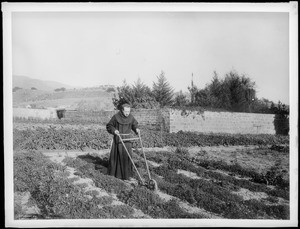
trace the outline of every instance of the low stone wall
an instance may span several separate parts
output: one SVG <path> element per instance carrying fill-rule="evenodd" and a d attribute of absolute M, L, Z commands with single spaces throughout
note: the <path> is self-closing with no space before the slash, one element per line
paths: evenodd
<path fill-rule="evenodd" d="M 132 112 L 133 116 L 137 119 L 140 125 L 143 125 L 152 126 L 157 129 L 166 130 L 164 131 L 169 131 L 170 124 L 169 126 L 170 120 L 170 113 L 168 109 L 133 109 Z"/>
<path fill-rule="evenodd" d="M 28 118 L 47 119 L 54 119 L 58 118 L 57 115 L 56 109 L 52 108 L 46 109 L 40 109 L 22 108 L 13 108 L 13 117 L 16 118 Z"/>
<path fill-rule="evenodd" d="M 168 109 L 132 109 L 132 113 L 141 126 L 150 126 L 158 130 L 163 130 L 169 132 L 188 131 L 206 133 L 219 133 L 242 134 L 276 134 L 274 122 L 275 114 L 269 114 L 244 113 L 230 112 L 217 112 L 203 111 L 205 112 Z M 70 119 L 76 123 L 84 123 L 87 121 L 91 121 L 91 123 L 97 123 L 100 125 L 105 125 L 117 111 L 114 110 L 109 111 L 97 111 L 93 112 L 66 111 L 64 119 Z M 58 118 L 57 115 L 56 109 L 39 109 L 13 108 L 13 116 L 21 118 L 34 118 L 45 119 Z"/>
<path fill-rule="evenodd" d="M 196 111 L 186 111 L 176 110 L 170 109 L 170 132 L 187 131 L 199 132 L 206 133 L 219 133 L 242 134 L 276 134 L 274 123 L 274 119 L 275 115 L 271 114 L 242 113 L 228 112 L 212 112 L 206 111 L 202 112 Z"/>
<path fill-rule="evenodd" d="M 156 129 L 160 129 L 164 130 L 169 131 L 169 110 L 167 109 L 133 109 L 132 108 L 131 113 L 135 118 L 141 126 L 151 126 Z M 103 125 L 109 122 L 109 121 L 112 117 L 112 116 L 118 112 L 117 110 L 111 110 L 109 111 L 67 111 L 65 117 L 66 119 L 70 119 L 80 121 L 80 120 L 85 121 L 91 121 L 96 122 Z"/>

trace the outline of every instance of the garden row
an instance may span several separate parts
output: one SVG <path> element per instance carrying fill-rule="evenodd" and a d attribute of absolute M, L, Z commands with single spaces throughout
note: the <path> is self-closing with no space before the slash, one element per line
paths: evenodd
<path fill-rule="evenodd" d="M 167 201 L 162 200 L 158 195 L 148 190 L 144 187 L 130 188 L 122 181 L 111 176 L 106 175 L 95 169 L 95 165 L 87 162 L 81 159 L 74 159 L 67 157 L 63 161 L 68 166 L 76 168 L 77 174 L 82 177 L 87 177 L 92 178 L 97 187 L 104 189 L 108 192 L 117 194 L 121 200 L 126 204 L 122 205 L 111 205 L 113 199 L 109 196 L 99 197 L 92 193 L 84 192 L 81 187 L 72 183 L 72 180 L 67 178 L 66 167 L 52 162 L 40 153 L 36 152 L 24 152 L 14 154 L 14 192 L 22 192 L 29 191 L 34 201 L 41 210 L 40 218 L 62 218 L 66 219 L 95 218 L 133 218 L 134 207 L 140 209 L 145 213 L 155 218 L 203 218 L 203 215 L 188 213 L 182 210 L 175 199 Z M 88 198 L 89 194 L 93 198 Z"/>
<path fill-rule="evenodd" d="M 167 201 L 162 200 L 158 195 L 144 187 L 137 187 L 134 189 L 126 189 L 124 182 L 111 176 L 106 175 L 107 167 L 107 158 L 99 158 L 98 156 L 88 155 L 86 156 L 82 156 L 79 158 L 74 159 L 70 158 L 66 158 L 62 161 L 68 166 L 73 167 L 78 171 L 78 175 L 82 177 L 87 177 L 91 179 L 95 182 L 96 186 L 105 190 L 108 192 L 112 192 L 116 194 L 119 199 L 130 206 L 134 207 L 143 211 L 144 213 L 149 215 L 154 218 L 203 218 L 205 217 L 199 214 L 188 213 L 184 211 L 179 207 L 178 202 L 174 199 Z M 146 178 L 146 171 L 142 171 L 143 177 Z M 90 161 L 94 161 L 91 164 Z"/>
<path fill-rule="evenodd" d="M 225 218 L 256 219 L 260 218 L 265 219 L 289 219 L 289 206 L 276 203 L 281 198 L 289 200 L 289 193 L 288 186 L 283 187 L 278 185 L 274 188 L 269 188 L 266 184 L 258 183 L 254 180 L 250 181 L 246 179 L 238 179 L 214 171 L 214 169 L 208 170 L 198 164 L 191 162 L 189 157 L 180 148 L 174 152 L 161 151 L 159 152 L 151 152 L 147 158 L 160 164 L 159 168 L 150 165 L 150 170 L 153 178 L 157 181 L 159 190 L 163 192 L 187 202 L 196 207 L 202 208 L 208 211 Z M 108 161 L 108 157 L 101 157 L 91 154 L 67 161 L 64 161 L 70 166 L 75 167 L 81 176 L 86 176 L 94 180 L 98 186 L 108 191 L 114 191 L 121 200 L 129 205 L 140 209 L 155 218 L 160 217 L 164 218 L 165 206 L 158 196 L 146 189 L 141 188 L 137 188 L 133 190 L 127 190 L 119 184 L 111 184 L 107 185 L 104 177 L 106 172 Z M 269 197 L 262 200 L 256 200 L 254 199 L 246 200 L 234 193 L 242 188 L 247 189 L 253 192 L 265 192 Z M 147 179 L 147 171 L 141 153 L 137 151 L 132 155 L 136 165 L 144 179 Z M 187 215 L 181 211 L 177 204 L 173 199 L 172 204 L 174 211 L 168 213 L 170 218 L 170 214 L 177 217 L 186 218 L 193 218 L 197 215 Z M 184 170 L 196 173 L 200 179 L 192 179 L 181 174 L 178 174 L 178 170 Z M 238 172 L 242 174 L 251 174 L 248 170 L 240 168 Z M 262 175 L 252 171 L 254 177 Z M 82 160 L 93 163 L 85 164 Z M 135 179 L 139 179 L 136 173 L 134 175 Z M 171 202 L 166 203 L 171 204 Z"/>
<path fill-rule="evenodd" d="M 47 149 L 52 150 L 56 149 L 69 150 L 75 150 L 94 149 L 98 150 L 102 149 L 106 149 L 110 147 L 112 136 L 104 129 L 78 129 L 59 127 L 61 128 L 54 127 L 46 128 L 38 127 L 34 129 L 30 128 L 21 130 L 16 128 L 13 131 L 13 145 L 14 149 L 34 150 L 43 149 Z M 289 137 L 280 135 L 265 135 L 217 134 L 204 134 L 189 132 L 168 133 L 147 129 L 142 129 L 141 134 L 144 147 L 162 147 L 166 146 L 185 147 L 194 146 L 243 145 L 272 145 L 289 144 Z"/>
<path fill-rule="evenodd" d="M 289 199 L 289 186 L 287 182 L 274 183 L 275 189 L 270 188 L 265 184 L 258 182 L 254 178 L 265 176 L 263 174 L 259 174 L 254 171 L 250 171 L 237 165 L 236 169 L 222 167 L 226 169 L 243 175 L 247 175 L 253 178 L 252 180 L 242 179 L 237 179 L 232 176 L 225 175 L 213 170 L 220 169 L 219 164 L 215 162 L 209 170 L 201 166 L 208 161 L 200 160 L 194 164 L 183 149 L 178 149 L 174 152 L 151 152 L 147 158 L 162 165 L 158 167 L 151 167 L 151 171 L 155 173 L 153 177 L 158 183 L 159 189 L 168 194 L 179 198 L 213 213 L 218 214 L 226 218 L 236 218 L 251 219 L 264 218 L 289 219 L 289 207 L 285 205 L 277 205 L 278 198 Z M 254 199 L 244 200 L 239 196 L 233 193 L 242 188 L 247 189 L 253 192 L 265 192 L 269 196 L 267 199 L 258 201 Z M 193 179 L 178 173 L 178 170 L 184 170 L 195 173 L 201 179 Z M 142 169 L 146 167 L 139 159 L 138 167 L 145 176 L 147 172 Z M 270 181 L 274 178 L 269 176 Z M 271 206 L 270 203 L 276 203 Z M 139 155 L 140 159 L 143 156 Z"/>
<path fill-rule="evenodd" d="M 97 197 L 93 194 L 91 199 L 77 186 L 72 184 L 71 180 L 67 178 L 66 167 L 53 163 L 38 152 L 24 152 L 14 154 L 14 174 L 15 192 L 29 191 L 41 210 L 44 218 L 131 218 L 133 213 L 133 208 L 137 208 L 154 218 L 206 218 L 202 215 L 188 213 L 182 210 L 176 200 L 164 201 L 155 193 L 143 187 L 138 187 L 131 189 L 122 181 L 106 174 L 108 162 L 108 156 L 100 157 L 95 154 L 79 156 L 75 159 L 66 157 L 63 161 L 66 165 L 75 168 L 78 176 L 87 177 L 93 180 L 96 186 L 105 190 L 110 193 L 115 193 L 120 200 L 127 205 L 111 206 L 112 199 L 108 197 Z M 283 186 L 275 183 L 275 188 L 271 189 L 265 184 L 253 180 L 241 179 L 215 172 L 214 169 L 235 170 L 222 164 L 212 163 L 213 169 L 204 168 L 207 161 L 192 161 L 183 149 L 178 149 L 174 152 L 161 151 L 157 152 L 151 152 L 147 158 L 160 164 L 159 168 L 150 165 L 151 176 L 157 181 L 159 190 L 187 202 L 196 207 L 202 208 L 225 218 L 256 219 L 289 219 L 289 209 L 287 205 L 278 204 L 278 198 L 289 200 L 288 186 Z M 269 197 L 265 199 L 257 200 L 253 199 L 245 200 L 240 196 L 234 193 L 242 188 L 247 189 L 253 192 L 265 192 Z M 146 178 L 147 174 L 141 153 L 137 151 L 132 155 L 142 177 Z M 178 169 L 196 173 L 199 179 L 193 179 L 178 173 Z M 246 175 L 251 175 L 251 172 L 240 167 L 234 171 Z M 261 175 L 252 171 L 253 177 Z M 99 204 L 105 206 L 98 209 Z M 138 179 L 136 173 L 134 178 Z"/>
<path fill-rule="evenodd" d="M 69 219 L 78 218 L 125 218 L 133 213 L 133 209 L 130 207 L 125 205 L 117 206 L 110 206 L 112 198 L 105 196 L 100 198 L 93 195 L 90 199 L 88 193 L 84 192 L 80 186 L 74 185 L 72 180 L 67 178 L 68 174 L 65 167 L 52 162 L 39 152 L 23 152 L 14 154 L 14 192 L 30 192 L 33 201 L 41 211 L 40 215 L 37 217 L 46 219 L 61 218 Z M 15 207 L 15 217 L 17 217 L 20 209 Z M 97 206 L 102 204 L 103 208 Z"/>

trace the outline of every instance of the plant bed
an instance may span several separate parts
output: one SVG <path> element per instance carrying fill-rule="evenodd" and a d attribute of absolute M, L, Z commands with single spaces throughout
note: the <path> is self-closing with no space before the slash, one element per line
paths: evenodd
<path fill-rule="evenodd" d="M 39 152 L 24 152 L 14 154 L 14 182 L 15 192 L 30 192 L 31 196 L 41 212 L 39 218 L 50 219 L 73 219 L 112 218 L 116 218 L 129 217 L 134 210 L 126 211 L 132 208 L 128 206 L 126 208 L 119 206 L 104 208 L 99 208 L 99 205 L 106 205 L 111 203 L 108 197 L 98 197 L 85 192 L 82 187 L 75 185 L 67 178 L 67 174 L 65 172 L 66 167 L 52 162 Z M 19 209 L 17 204 L 15 209 Z M 125 210 L 127 214 L 123 214 Z"/>
<path fill-rule="evenodd" d="M 62 126 L 61 128 L 53 127 L 46 128 L 38 127 L 34 129 L 28 128 L 24 130 L 21 130 L 14 128 L 13 133 L 14 139 L 13 144 L 14 150 L 35 150 L 44 149 L 53 150 L 57 149 L 72 150 L 96 149 L 97 150 L 110 148 L 110 146 L 112 135 L 108 134 L 106 130 L 102 128 L 88 129 L 65 128 Z M 201 146 L 237 145 L 251 145 L 284 144 L 289 144 L 289 136 L 273 135 L 246 135 L 204 134 L 188 132 L 169 133 L 157 131 L 149 129 L 142 129 L 142 138 L 144 147 L 156 147 L 173 146 L 178 147 Z"/>
<path fill-rule="evenodd" d="M 149 163 L 149 167 L 152 178 L 157 181 L 159 192 L 156 193 L 138 185 L 131 185 L 106 173 L 108 164 L 109 152 L 104 153 L 85 153 L 81 151 L 79 156 L 76 152 L 76 157 L 69 157 L 67 152 L 60 155 L 60 161 L 65 165 L 53 163 L 38 151 L 14 153 L 15 192 L 29 192 L 41 211 L 41 215 L 45 218 L 135 218 L 135 209 L 139 210 L 153 218 L 207 218 L 207 215 L 197 213 L 188 212 L 181 207 L 181 203 L 187 203 L 191 207 L 204 210 L 224 218 L 241 219 L 289 219 L 289 213 L 288 201 L 289 197 L 289 185 L 280 180 L 275 168 L 268 173 L 262 174 L 244 167 L 242 164 L 228 164 L 223 161 L 200 157 L 191 157 L 189 151 L 186 147 L 182 146 L 174 149 L 164 150 L 147 150 L 147 159 L 160 164 L 155 166 Z M 84 184 L 78 184 L 76 175 L 69 178 L 70 167 L 73 174 L 77 175 L 83 179 L 91 180 L 93 185 L 104 190 L 119 199 L 118 205 L 115 205 L 113 199 L 107 196 L 101 196 L 94 190 L 87 190 Z M 142 152 L 138 149 L 133 151 L 133 159 L 142 177 L 146 180 L 148 176 Z M 250 198 L 246 199 L 242 196 L 242 189 L 250 193 L 263 193 L 261 199 Z M 197 179 L 187 176 L 188 173 L 193 173 Z M 264 176 L 269 183 L 258 180 Z M 252 179 L 240 179 L 236 176 L 247 177 Z M 134 172 L 134 178 L 138 180 L 136 172 Z M 276 186 L 271 189 L 270 183 Z M 17 211 L 21 209 L 16 206 Z M 180 175 L 179 171 L 184 171 Z M 166 199 L 164 195 L 169 195 Z"/>

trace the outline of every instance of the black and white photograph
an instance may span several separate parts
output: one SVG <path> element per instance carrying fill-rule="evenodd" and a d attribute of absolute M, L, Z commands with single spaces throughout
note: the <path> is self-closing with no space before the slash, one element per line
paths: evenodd
<path fill-rule="evenodd" d="M 292 1 L 279 3 L 73 3 L 26 2 L 18 3 L 2 2 L 3 34 L 3 66 L 5 227 L 192 227 L 298 227 L 298 2 Z"/>

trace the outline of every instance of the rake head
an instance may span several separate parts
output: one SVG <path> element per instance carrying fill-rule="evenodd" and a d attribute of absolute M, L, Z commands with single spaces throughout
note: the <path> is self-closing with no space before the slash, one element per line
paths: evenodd
<path fill-rule="evenodd" d="M 154 191 L 158 191 L 158 187 L 157 182 L 153 179 L 149 180 L 146 184 L 146 187 L 151 190 Z"/>

